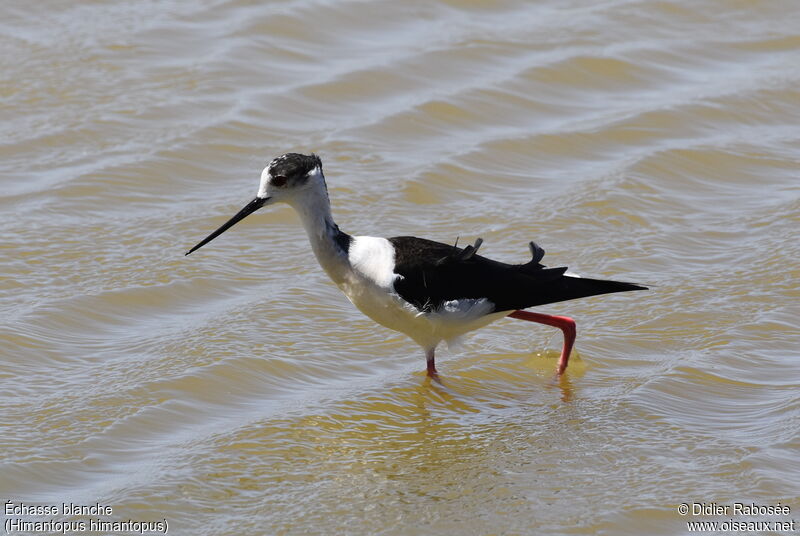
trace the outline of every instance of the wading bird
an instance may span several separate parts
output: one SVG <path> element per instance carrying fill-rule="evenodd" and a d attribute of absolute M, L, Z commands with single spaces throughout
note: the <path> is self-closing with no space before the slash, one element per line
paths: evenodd
<path fill-rule="evenodd" d="M 308 235 L 314 254 L 327 274 L 357 308 L 377 323 L 407 335 L 425 350 L 428 376 L 436 377 L 435 350 L 440 341 L 449 341 L 506 316 L 561 328 L 565 341 L 557 367 L 558 374 L 565 372 L 576 335 L 575 322 L 570 317 L 548 315 L 522 310 L 534 306 L 602 294 L 647 289 L 632 283 L 583 278 L 566 274 L 567 268 L 548 268 L 539 263 L 546 252 L 534 242 L 529 243 L 532 259 L 525 264 L 513 265 L 492 260 L 477 254 L 482 239 L 464 248 L 410 236 L 388 238 L 349 235 L 341 231 L 332 218 L 329 198 L 321 161 L 318 156 L 287 153 L 275 159 L 262 171 L 258 195 L 233 217 L 186 253 L 192 253 L 256 210 L 275 203 L 287 203 L 296 210 Z"/>

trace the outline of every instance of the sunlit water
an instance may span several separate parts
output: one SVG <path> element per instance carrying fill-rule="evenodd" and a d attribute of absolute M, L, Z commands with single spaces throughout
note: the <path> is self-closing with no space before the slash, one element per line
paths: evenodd
<path fill-rule="evenodd" d="M 679 503 L 787 503 L 800 526 L 800 264 L 800 9 L 794 0 L 352 2 L 348 1 L 23 2 L 10 0 L 0 5 L 0 265 L 0 499 L 41 504 L 108 504 L 116 519 L 167 520 L 173 534 L 681 534 L 688 520 L 731 519 L 678 515 Z M 564 379 L 552 378 L 561 336 L 549 328 L 506 319 L 467 338 L 463 347 L 440 352 L 441 385 L 425 379 L 423 353 L 410 341 L 363 318 L 317 267 L 297 219 L 287 206 L 261 211 L 189 258 L 182 253 L 252 199 L 264 164 L 289 150 L 321 154 L 337 221 L 350 234 L 418 235 L 446 242 L 484 237 L 482 253 L 511 263 L 527 261 L 527 242 L 534 239 L 547 250 L 546 263 L 586 274 L 645 283 L 651 291 L 561 303 L 538 310 L 572 316 L 579 322 L 576 355 Z"/>

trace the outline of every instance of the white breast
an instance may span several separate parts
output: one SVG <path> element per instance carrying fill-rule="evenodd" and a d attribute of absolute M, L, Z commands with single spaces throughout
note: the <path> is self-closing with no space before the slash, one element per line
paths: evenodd
<path fill-rule="evenodd" d="M 394 281 L 397 276 L 394 272 L 394 249 L 388 239 L 376 237 L 358 236 L 353 238 L 348 251 L 349 270 L 347 276 L 338 285 L 351 302 L 363 313 L 378 323 L 392 329 L 411 335 L 414 331 L 414 319 L 417 310 L 405 301 L 394 291 Z"/>

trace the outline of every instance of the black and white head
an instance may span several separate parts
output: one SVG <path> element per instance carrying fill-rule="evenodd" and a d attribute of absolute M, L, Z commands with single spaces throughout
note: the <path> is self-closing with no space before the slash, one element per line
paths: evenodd
<path fill-rule="evenodd" d="M 262 207 L 276 203 L 284 202 L 294 206 L 309 204 L 311 199 L 318 199 L 320 195 L 324 195 L 327 201 L 327 192 L 320 158 L 316 154 L 306 155 L 295 153 L 287 153 L 272 160 L 262 172 L 257 196 L 228 221 L 188 251 L 187 255 L 200 248 L 249 215 Z"/>
<path fill-rule="evenodd" d="M 297 200 L 305 191 L 325 188 L 321 159 L 316 154 L 306 155 L 295 153 L 287 153 L 272 160 L 262 172 L 260 185 L 257 198 L 270 200 L 269 204 L 277 202 L 286 202 L 291 204 Z"/>

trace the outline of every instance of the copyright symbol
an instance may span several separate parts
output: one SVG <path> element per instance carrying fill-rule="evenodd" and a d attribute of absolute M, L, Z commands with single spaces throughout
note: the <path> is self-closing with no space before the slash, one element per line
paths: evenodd
<path fill-rule="evenodd" d="M 683 503 L 679 505 L 678 509 L 678 513 L 683 516 L 687 515 L 689 511 L 689 505 L 685 503 Z"/>

